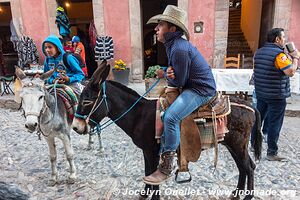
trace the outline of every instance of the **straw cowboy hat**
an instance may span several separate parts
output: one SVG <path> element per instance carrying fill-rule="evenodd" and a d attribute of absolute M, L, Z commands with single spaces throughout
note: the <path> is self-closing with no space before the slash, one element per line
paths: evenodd
<path fill-rule="evenodd" d="M 163 14 L 156 15 L 149 19 L 147 23 L 148 24 L 153 23 L 157 23 L 161 20 L 169 22 L 181 28 L 183 31 L 188 41 L 189 39 L 189 34 L 188 30 L 184 24 L 185 20 L 187 17 L 187 15 L 185 11 L 177 7 L 172 5 L 168 5 L 165 9 L 163 13 Z"/>

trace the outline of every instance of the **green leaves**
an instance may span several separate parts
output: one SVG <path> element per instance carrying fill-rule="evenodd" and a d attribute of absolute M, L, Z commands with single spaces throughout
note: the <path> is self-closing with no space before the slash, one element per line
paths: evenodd
<path fill-rule="evenodd" d="M 145 78 L 155 78 L 156 76 L 156 70 L 161 68 L 160 65 L 153 65 L 155 66 L 150 66 L 146 72 Z"/>

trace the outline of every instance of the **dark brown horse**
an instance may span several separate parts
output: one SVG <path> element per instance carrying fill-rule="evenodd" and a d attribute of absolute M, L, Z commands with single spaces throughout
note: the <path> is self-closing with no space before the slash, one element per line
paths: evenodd
<path fill-rule="evenodd" d="M 109 66 L 104 62 L 95 72 L 90 81 L 84 89 L 81 95 L 76 117 L 73 122 L 73 129 L 80 134 L 87 134 L 91 128 L 96 126 L 106 116 L 113 120 L 117 119 L 116 123 L 128 136 L 132 138 L 133 143 L 143 151 L 145 166 L 145 176 L 149 175 L 156 170 L 159 162 L 159 146 L 155 139 L 155 110 L 156 102 L 152 100 L 147 100 L 143 98 L 127 113 L 119 119 L 118 118 L 134 104 L 140 97 L 138 93 L 123 85 L 112 81 L 105 81 L 109 71 Z M 246 178 L 247 180 L 247 190 L 253 191 L 254 187 L 254 173 L 255 165 L 248 153 L 248 144 L 252 126 L 255 130 L 254 139 L 255 157 L 259 160 L 261 152 L 261 144 L 262 136 L 260 130 L 260 117 L 257 111 L 255 113 L 246 107 L 236 106 L 232 106 L 231 113 L 228 118 L 228 128 L 230 132 L 226 134 L 224 141 L 220 143 L 226 146 L 235 161 L 239 171 L 239 178 L 236 190 L 234 192 L 245 189 Z M 145 184 L 145 190 L 159 190 L 159 186 L 153 186 Z M 233 101 L 248 106 L 244 100 L 236 99 Z M 159 195 L 153 195 L 151 199 L 159 199 Z M 250 199 L 254 196 L 250 194 L 245 197 L 245 199 Z M 155 192 L 152 194 L 159 194 L 159 192 Z"/>

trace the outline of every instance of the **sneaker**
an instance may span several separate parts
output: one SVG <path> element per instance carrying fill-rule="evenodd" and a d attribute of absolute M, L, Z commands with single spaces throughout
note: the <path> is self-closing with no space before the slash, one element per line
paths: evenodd
<path fill-rule="evenodd" d="M 267 160 L 272 161 L 281 161 L 284 162 L 288 160 L 284 157 L 283 157 L 276 155 L 267 155 Z"/>

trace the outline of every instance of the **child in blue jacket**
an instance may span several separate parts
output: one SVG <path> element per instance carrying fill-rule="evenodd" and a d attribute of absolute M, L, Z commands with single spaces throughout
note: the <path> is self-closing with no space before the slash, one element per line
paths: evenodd
<path fill-rule="evenodd" d="M 52 75 L 46 82 L 49 84 L 53 84 L 57 79 L 57 83 L 62 84 L 66 84 L 72 86 L 76 88 L 80 87 L 80 83 L 84 78 L 84 74 L 80 67 L 79 62 L 74 56 L 70 55 L 67 56 L 67 61 L 70 67 L 70 68 L 66 67 L 63 62 L 63 56 L 65 52 L 61 43 L 58 37 L 54 35 L 50 35 L 50 36 L 46 38 L 42 45 L 42 50 L 46 57 L 44 64 L 44 72 L 54 69 L 52 68 L 56 68 L 56 70 Z"/>

